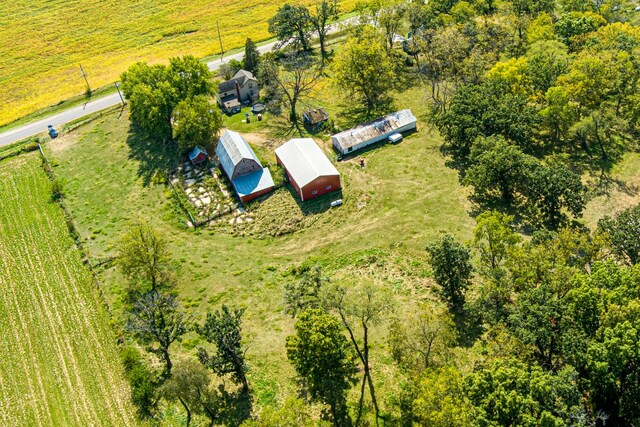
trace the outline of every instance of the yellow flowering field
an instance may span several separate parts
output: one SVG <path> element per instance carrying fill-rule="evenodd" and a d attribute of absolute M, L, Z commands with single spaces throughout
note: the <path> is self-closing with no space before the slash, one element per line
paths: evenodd
<path fill-rule="evenodd" d="M 9 123 L 31 112 L 85 92 L 85 83 L 80 74 L 79 63 L 83 66 L 88 76 L 89 84 L 94 88 L 114 82 L 131 63 L 141 60 L 153 63 L 166 61 L 171 56 L 190 54 L 201 57 L 220 52 L 216 22 L 219 26 L 225 51 L 242 46 L 248 36 L 255 40 L 268 39 L 267 21 L 286 0 L 268 0 L 257 2 L 250 0 L 102 0 L 98 1 L 84 0 L 0 0 L 0 126 Z M 342 12 L 354 7 L 355 0 L 346 0 L 341 3 Z M 313 4 L 313 0 L 302 0 L 307 5 Z"/>

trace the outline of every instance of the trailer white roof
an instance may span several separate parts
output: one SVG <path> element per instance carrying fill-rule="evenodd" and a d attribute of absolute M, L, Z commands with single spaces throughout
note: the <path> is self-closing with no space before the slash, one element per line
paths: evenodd
<path fill-rule="evenodd" d="M 329 176 L 340 175 L 338 171 L 313 139 L 309 138 L 292 139 L 275 150 L 276 154 L 284 166 L 295 181 L 300 187 L 304 187 L 315 179 L 321 176 Z"/>
<path fill-rule="evenodd" d="M 359 125 L 351 129 L 344 131 L 332 136 L 333 144 L 337 144 L 344 152 L 350 147 L 352 147 L 386 134 L 391 133 L 408 125 L 417 123 L 417 119 L 409 109 L 405 109 L 377 119 L 373 121 Z"/>

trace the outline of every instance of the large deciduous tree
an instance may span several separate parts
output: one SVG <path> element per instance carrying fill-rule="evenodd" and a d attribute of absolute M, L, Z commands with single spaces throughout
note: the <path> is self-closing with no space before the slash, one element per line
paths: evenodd
<path fill-rule="evenodd" d="M 244 309 L 236 309 L 232 310 L 223 305 L 222 309 L 213 313 L 209 312 L 203 325 L 196 325 L 196 330 L 202 338 L 216 346 L 215 354 L 211 354 L 203 347 L 198 348 L 198 356 L 202 364 L 210 369 L 218 375 L 231 375 L 235 382 L 241 384 L 243 392 L 248 392 L 249 386 L 246 376 L 248 367 L 245 361 L 245 354 L 248 348 L 243 348 L 241 326 Z"/>
<path fill-rule="evenodd" d="M 220 110 L 210 102 L 206 96 L 198 95 L 198 96 L 184 100 L 177 104 L 172 114 L 173 130 L 173 138 L 177 141 L 180 152 L 186 152 L 195 146 L 206 146 L 212 142 L 222 126 L 222 116 Z"/>
<path fill-rule="evenodd" d="M 394 302 L 391 294 L 385 289 L 366 282 L 361 284 L 354 284 L 347 286 L 337 284 L 326 287 L 323 296 L 323 306 L 328 310 L 337 313 L 347 331 L 356 353 L 362 364 L 363 372 L 358 413 L 355 424 L 359 424 L 362 414 L 366 386 L 369 390 L 369 394 L 374 407 L 377 423 L 380 416 L 380 411 L 371 370 L 370 355 L 370 330 L 382 322 L 385 315 L 393 309 Z M 357 337 L 359 331 L 363 332 L 361 338 Z"/>
<path fill-rule="evenodd" d="M 512 230 L 511 225 L 513 217 L 499 212 L 491 211 L 480 214 L 476 219 L 477 224 L 474 232 L 473 245 L 479 251 L 482 264 L 485 271 L 491 272 L 499 268 L 507 258 L 511 249 L 522 240 L 520 236 Z"/>
<path fill-rule="evenodd" d="M 426 246 L 426 249 L 429 255 L 429 260 L 432 267 L 435 281 L 441 288 L 441 294 L 444 300 L 453 308 L 459 308 L 464 302 L 464 294 L 469 285 L 473 269 L 470 260 L 470 253 L 469 249 L 455 240 L 451 235 L 448 234 Z"/>
<path fill-rule="evenodd" d="M 279 9 L 275 15 L 268 21 L 269 26 L 268 31 L 277 37 L 281 44 L 291 43 L 295 46 L 301 46 L 304 51 L 308 51 L 310 47 L 309 43 L 310 33 L 313 27 L 308 9 L 302 5 L 291 5 L 287 3 Z"/>
<path fill-rule="evenodd" d="M 604 232 L 611 247 L 618 256 L 632 264 L 637 264 L 640 260 L 640 205 L 626 209 L 621 212 L 613 218 L 606 216 L 599 221 L 598 227 L 601 232 Z"/>
<path fill-rule="evenodd" d="M 394 87 L 395 81 L 394 64 L 384 47 L 379 34 L 375 28 L 367 25 L 359 29 L 358 33 L 349 38 L 336 57 L 332 66 L 334 80 L 337 86 L 346 92 L 350 98 L 363 103 L 368 115 L 383 103 L 387 101 L 390 90 Z"/>
<path fill-rule="evenodd" d="M 332 316 L 319 309 L 308 309 L 300 315 L 295 325 L 296 334 L 287 337 L 287 354 L 296 371 L 303 381 L 312 399 L 317 400 L 330 406 L 333 424 L 337 427 L 349 425 L 346 401 L 346 393 L 352 387 L 355 370 L 354 357 L 353 352 L 347 340 L 344 336 L 339 321 Z"/>
<path fill-rule="evenodd" d="M 525 147 L 530 144 L 537 126 L 541 119 L 535 108 L 529 104 L 528 100 L 524 95 L 512 93 L 510 87 L 502 82 L 493 80 L 480 85 L 465 85 L 458 90 L 452 99 L 448 110 L 436 116 L 435 122 L 446 142 L 446 148 L 459 159 L 466 160 L 470 152 L 473 142 L 480 136 L 501 135 L 505 138 L 521 146 Z"/>
<path fill-rule="evenodd" d="M 173 370 L 172 376 L 163 384 L 159 391 L 168 401 L 179 401 L 185 410 L 187 417 L 186 425 L 189 426 L 192 419 L 192 414 L 205 414 L 209 419 L 212 425 L 218 420 L 220 409 L 219 397 L 215 390 L 210 389 L 211 377 L 206 368 L 196 361 L 192 359 L 188 359 L 177 364 Z"/>
<path fill-rule="evenodd" d="M 580 418 L 585 413 L 580 404 L 581 394 L 577 384 L 577 373 L 569 368 L 555 374 L 543 371 L 540 367 L 527 365 L 517 360 L 500 359 L 487 366 L 482 368 L 473 373 L 466 379 L 465 391 L 473 406 L 473 422 L 469 425 L 496 426 L 562 426 L 573 420 Z"/>
<path fill-rule="evenodd" d="M 541 214 L 543 221 L 552 228 L 556 228 L 565 217 L 562 211 L 564 209 L 568 210 L 574 217 L 580 217 L 584 208 L 586 203 L 585 194 L 585 188 L 581 181 L 580 176 L 563 167 L 557 166 L 548 166 L 540 165 L 534 169 L 530 177 L 527 191 L 530 201 L 537 207 Z"/>
<path fill-rule="evenodd" d="M 137 290 L 142 290 L 142 286 L 149 286 L 153 292 L 158 286 L 172 284 L 171 269 L 171 258 L 166 239 L 163 235 L 144 221 L 140 220 L 130 226 L 126 232 L 120 236 L 115 247 L 117 252 L 116 262 L 123 274 L 136 286 Z"/>
<path fill-rule="evenodd" d="M 424 370 L 416 380 L 415 394 L 411 403 L 411 417 L 415 425 L 420 425 L 434 427 L 464 427 L 473 425 L 471 416 L 472 408 L 465 396 L 464 389 L 464 378 L 460 371 L 452 367 L 442 367 L 444 368 Z"/>
<path fill-rule="evenodd" d="M 475 192 L 474 196 L 478 202 L 485 203 L 498 199 L 510 206 L 519 193 L 526 187 L 528 174 L 533 165 L 537 164 L 537 160 L 533 157 L 526 154 L 517 146 L 510 143 L 500 136 L 496 135 L 488 138 L 479 137 L 471 148 L 469 159 L 470 165 L 463 180 L 464 184 L 472 186 Z"/>
<path fill-rule="evenodd" d="M 183 334 L 190 329 L 191 317 L 181 310 L 176 299 L 173 295 L 164 295 L 154 290 L 141 295 L 129 313 L 126 329 L 142 344 L 146 345 L 147 351 L 155 354 L 165 362 L 164 377 L 170 377 L 173 364 L 171 358 L 169 350 L 171 344 L 182 339 Z"/>
<path fill-rule="evenodd" d="M 327 57 L 326 42 L 326 38 L 330 28 L 329 23 L 337 18 L 339 13 L 339 9 L 337 0 L 319 0 L 315 6 L 315 13 L 310 15 L 310 22 L 318 36 L 320 46 L 320 50 L 322 58 Z"/>
<path fill-rule="evenodd" d="M 129 100 L 131 121 L 148 134 L 153 135 L 165 141 L 171 139 L 171 113 L 177 101 L 177 94 L 175 89 L 171 84 L 167 67 L 160 65 L 149 66 L 142 61 L 131 66 L 121 77 L 123 94 Z"/>
<path fill-rule="evenodd" d="M 213 92 L 212 83 L 212 75 L 206 65 L 192 56 L 170 58 L 169 66 L 157 65 L 151 66 L 141 62 L 132 65 L 121 77 L 123 93 L 130 103 L 131 117 L 132 122 L 149 135 L 166 141 L 172 139 L 172 114 L 175 107 L 180 101 L 199 95 L 209 95 Z"/>
<path fill-rule="evenodd" d="M 270 59 L 264 61 L 261 65 L 261 73 L 271 85 L 270 91 L 273 96 L 282 100 L 286 106 L 289 112 L 288 119 L 292 126 L 298 126 L 300 121 L 297 111 L 298 103 L 303 99 L 308 96 L 322 76 L 322 70 L 318 63 L 310 56 L 306 54 L 293 53 L 282 59 L 282 67 Z"/>
<path fill-rule="evenodd" d="M 396 317 L 391 322 L 389 329 L 389 343 L 392 355 L 400 366 L 411 373 L 418 373 L 426 369 L 435 367 L 446 362 L 450 348 L 454 345 L 457 338 L 454 322 L 446 311 L 427 307 L 419 309 L 419 313 L 415 315 L 409 313 L 401 319 Z"/>

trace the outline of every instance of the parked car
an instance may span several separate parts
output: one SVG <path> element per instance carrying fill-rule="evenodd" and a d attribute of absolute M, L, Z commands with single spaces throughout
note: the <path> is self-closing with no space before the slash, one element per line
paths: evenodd
<path fill-rule="evenodd" d="M 48 133 L 51 139 L 54 139 L 58 137 L 58 133 L 52 125 L 48 125 Z"/>

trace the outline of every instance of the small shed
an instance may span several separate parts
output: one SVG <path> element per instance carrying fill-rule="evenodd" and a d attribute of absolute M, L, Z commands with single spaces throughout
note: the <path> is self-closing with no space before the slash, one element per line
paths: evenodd
<path fill-rule="evenodd" d="M 335 149 L 339 152 L 344 155 L 365 147 L 369 145 L 386 139 L 393 134 L 400 133 L 416 129 L 417 119 L 409 109 L 405 109 L 388 115 L 339 133 L 331 137 L 332 143 Z"/>
<path fill-rule="evenodd" d="M 310 110 L 303 113 L 303 117 L 304 123 L 308 126 L 313 128 L 318 127 L 325 123 L 329 120 L 329 114 L 322 108 L 318 108 L 316 109 Z"/>
<path fill-rule="evenodd" d="M 298 138 L 291 140 L 277 148 L 275 152 L 277 163 L 285 168 L 289 181 L 299 196 L 302 202 L 333 191 L 341 189 L 340 174 L 314 140 L 310 138 Z"/>
<path fill-rule="evenodd" d="M 193 165 L 198 164 L 203 162 L 207 160 L 207 153 L 205 149 L 198 146 L 196 146 L 190 151 L 188 155 L 190 160 Z"/>
<path fill-rule="evenodd" d="M 221 167 L 232 183 L 242 202 L 246 202 L 268 193 L 273 190 L 275 186 L 270 172 L 268 168 L 263 168 L 259 160 L 249 145 L 239 133 L 227 129 L 220 137 L 216 150 L 216 154 L 220 162 Z"/>

